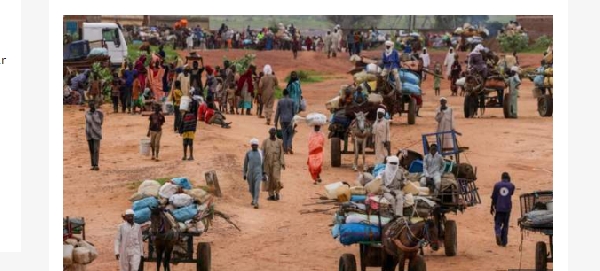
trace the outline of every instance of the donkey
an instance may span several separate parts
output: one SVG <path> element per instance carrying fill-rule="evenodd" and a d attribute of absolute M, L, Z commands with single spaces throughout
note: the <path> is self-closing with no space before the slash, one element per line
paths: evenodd
<path fill-rule="evenodd" d="M 403 218 L 399 218 L 385 225 L 382 236 L 383 246 L 387 254 L 394 257 L 398 260 L 399 266 L 398 270 L 403 271 L 406 260 L 409 260 L 409 271 L 414 270 L 425 270 L 425 263 L 423 257 L 423 249 L 422 247 L 424 243 L 429 243 L 432 249 L 436 251 L 439 249 L 438 238 L 438 229 L 433 219 L 429 219 L 414 224 L 410 224 Z"/>
<path fill-rule="evenodd" d="M 359 151 L 362 152 L 363 164 L 363 171 L 366 171 L 368 168 L 365 162 L 365 151 L 367 144 L 367 140 L 371 137 L 372 133 L 372 126 L 371 122 L 366 119 L 367 113 L 361 112 L 354 113 L 356 117 L 350 125 L 350 132 L 352 136 L 354 143 L 354 149 L 355 157 L 353 166 L 353 170 L 357 171 L 357 166 Z"/>
<path fill-rule="evenodd" d="M 157 259 L 157 271 L 160 271 L 160 265 L 163 263 L 165 271 L 170 271 L 170 263 L 174 245 L 179 238 L 179 227 L 174 218 L 163 208 L 161 207 L 151 209 L 151 215 L 150 219 L 151 223 L 150 229 L 151 239 L 153 241 L 153 245 L 156 251 Z"/>

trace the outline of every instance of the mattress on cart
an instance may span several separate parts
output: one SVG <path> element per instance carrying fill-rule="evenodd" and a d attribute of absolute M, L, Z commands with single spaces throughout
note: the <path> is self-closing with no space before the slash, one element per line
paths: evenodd
<path fill-rule="evenodd" d="M 520 220 L 520 224 L 526 227 L 537 228 L 553 228 L 553 210 L 534 210 L 525 214 Z"/>

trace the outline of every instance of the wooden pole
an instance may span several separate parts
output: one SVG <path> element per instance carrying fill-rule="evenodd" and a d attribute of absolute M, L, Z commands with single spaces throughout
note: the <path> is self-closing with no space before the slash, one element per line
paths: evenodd
<path fill-rule="evenodd" d="M 211 170 L 205 173 L 205 180 L 207 185 L 214 188 L 214 192 L 215 196 L 219 197 L 223 196 L 222 195 L 216 172 L 213 170 Z"/>

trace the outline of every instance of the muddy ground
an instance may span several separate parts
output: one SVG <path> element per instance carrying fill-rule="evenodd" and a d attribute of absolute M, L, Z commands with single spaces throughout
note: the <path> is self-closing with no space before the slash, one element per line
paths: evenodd
<path fill-rule="evenodd" d="M 135 184 L 140 180 L 164 177 L 187 176 L 196 185 L 204 184 L 204 172 L 213 169 L 217 171 L 224 196 L 216 202 L 218 209 L 232 216 L 242 232 L 217 217 L 214 226 L 199 239 L 212 242 L 212 268 L 217 271 L 230 270 L 244 271 L 259 270 L 337 270 L 339 257 L 344 253 L 358 254 L 358 246 L 344 247 L 330 236 L 331 214 L 300 214 L 300 210 L 326 207 L 302 206 L 315 201 L 316 193 L 323 193 L 323 185 L 313 186 L 306 164 L 308 127 L 301 125 L 294 139 L 294 155 L 286 155 L 286 170 L 281 174 L 285 186 L 280 202 L 266 202 L 266 193 L 261 194 L 261 209 L 252 209 L 246 182 L 242 178 L 243 155 L 249 148 L 249 139 L 256 137 L 262 140 L 268 136 L 265 121 L 254 116 L 226 116 L 234 128 L 226 130 L 199 122 L 195 142 L 195 162 L 182 162 L 181 137 L 171 131 L 173 116 L 167 116 L 161 143 L 160 163 L 139 154 L 139 141 L 146 136 L 148 124 L 147 117 L 113 114 L 111 106 L 107 104 L 102 107 L 105 115 L 100 153 L 100 171 L 89 171 L 89 154 L 85 137 L 84 112 L 74 107 L 64 107 L 64 166 L 64 215 L 85 217 L 87 222 L 87 239 L 95 244 L 101 255 L 87 270 L 119 270 L 114 255 L 114 240 L 118 224 L 122 222 L 120 215 L 132 205 L 127 199 L 136 189 Z M 519 119 L 503 119 L 502 109 L 488 109 L 484 118 L 465 119 L 462 113 L 463 97 L 451 97 L 447 79 L 442 82 L 442 92 L 456 112 L 457 130 L 463 133 L 458 143 L 469 148 L 464 157 L 478 168 L 478 185 L 483 203 L 461 214 L 448 216 L 458 222 L 458 256 L 445 257 L 442 249 L 436 252 L 426 249 L 427 270 L 504 270 L 512 268 L 535 268 L 535 241 L 548 241 L 546 236 L 538 234 L 525 235 L 522 252 L 518 251 L 522 235 L 516 222 L 519 211 L 518 194 L 537 190 L 552 189 L 553 135 L 553 119 L 538 116 L 531 81 L 524 79 L 519 98 Z M 283 79 L 293 69 L 314 69 L 328 75 L 324 82 L 302 85 L 310 112 L 327 113 L 324 103 L 335 96 L 340 85 L 350 83 L 351 77 L 345 73 L 353 67 L 346 54 L 336 59 L 328 59 L 319 53 L 301 52 L 295 61 L 290 51 L 257 52 L 256 64 L 261 68 L 265 64 L 271 64 L 283 87 Z M 416 125 L 406 125 L 406 116 L 395 117 L 391 127 L 393 150 L 404 147 L 422 152 L 421 134 L 435 131 L 436 125 L 433 116 L 439 98 L 433 95 L 431 76 L 424 83 L 424 105 Z M 514 198 L 508 247 L 496 247 L 493 229 L 493 217 L 489 214 L 490 196 L 493 185 L 504 171 L 509 171 L 517 188 Z M 342 180 L 353 181 L 358 174 L 351 169 L 353 155 L 343 155 L 342 168 L 331 168 L 328 141 L 325 147 L 325 159 L 322 177 L 325 185 Z M 221 65 L 223 57 L 236 58 L 244 54 L 244 50 L 218 51 L 203 52 L 206 64 Z M 522 64 L 535 66 L 542 56 L 520 55 Z M 196 270 L 193 264 L 178 264 L 172 270 Z M 432 53 L 432 61 L 443 61 L 445 53 Z M 365 53 L 374 56 L 381 52 Z M 145 270 L 154 265 L 147 263 Z M 367 161 L 373 163 L 372 155 Z"/>

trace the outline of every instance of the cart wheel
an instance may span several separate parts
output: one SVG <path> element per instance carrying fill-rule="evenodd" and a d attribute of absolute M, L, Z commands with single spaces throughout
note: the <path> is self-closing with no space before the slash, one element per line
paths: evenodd
<path fill-rule="evenodd" d="M 547 252 L 547 248 L 545 243 L 539 240 L 536 244 L 536 271 L 546 271 L 547 269 L 547 256 L 548 258 Z"/>
<path fill-rule="evenodd" d="M 140 262 L 139 266 L 138 271 L 144 271 L 144 257 L 142 256 L 140 260 Z"/>
<path fill-rule="evenodd" d="M 341 144 L 340 139 L 336 137 L 332 137 L 330 142 L 331 144 L 331 166 L 334 167 L 340 167 L 341 165 Z"/>
<path fill-rule="evenodd" d="M 426 263 L 422 255 L 417 255 L 412 262 L 410 262 L 408 271 L 426 271 Z"/>
<path fill-rule="evenodd" d="M 416 120 L 416 111 L 417 103 L 416 99 L 411 97 L 409 103 L 408 122 L 408 124 L 415 124 Z"/>
<path fill-rule="evenodd" d="M 352 254 L 344 254 L 340 257 L 339 262 L 339 271 L 356 271 L 357 269 L 355 258 L 356 257 Z"/>
<path fill-rule="evenodd" d="M 465 118 L 472 118 L 474 115 L 476 109 L 474 105 L 473 98 L 470 94 L 466 94 L 465 97 L 463 106 L 464 108 L 464 112 Z"/>
<path fill-rule="evenodd" d="M 506 118 L 510 118 L 512 117 L 511 112 L 511 108 L 512 106 L 510 98 L 510 96 L 508 93 L 504 95 L 503 108 L 504 117 Z"/>
<path fill-rule="evenodd" d="M 200 242 L 197 246 L 197 271 L 210 271 L 211 269 L 211 248 L 210 243 L 206 242 Z"/>
<path fill-rule="evenodd" d="M 449 220 L 445 222 L 444 227 L 445 231 L 444 236 L 444 243 L 445 255 L 448 256 L 455 256 L 457 253 L 457 226 L 455 221 L 453 220 Z"/>
<path fill-rule="evenodd" d="M 553 99 L 551 95 L 547 94 L 538 99 L 538 112 L 540 116 L 544 117 L 548 117 L 552 116 L 553 110 Z"/>

